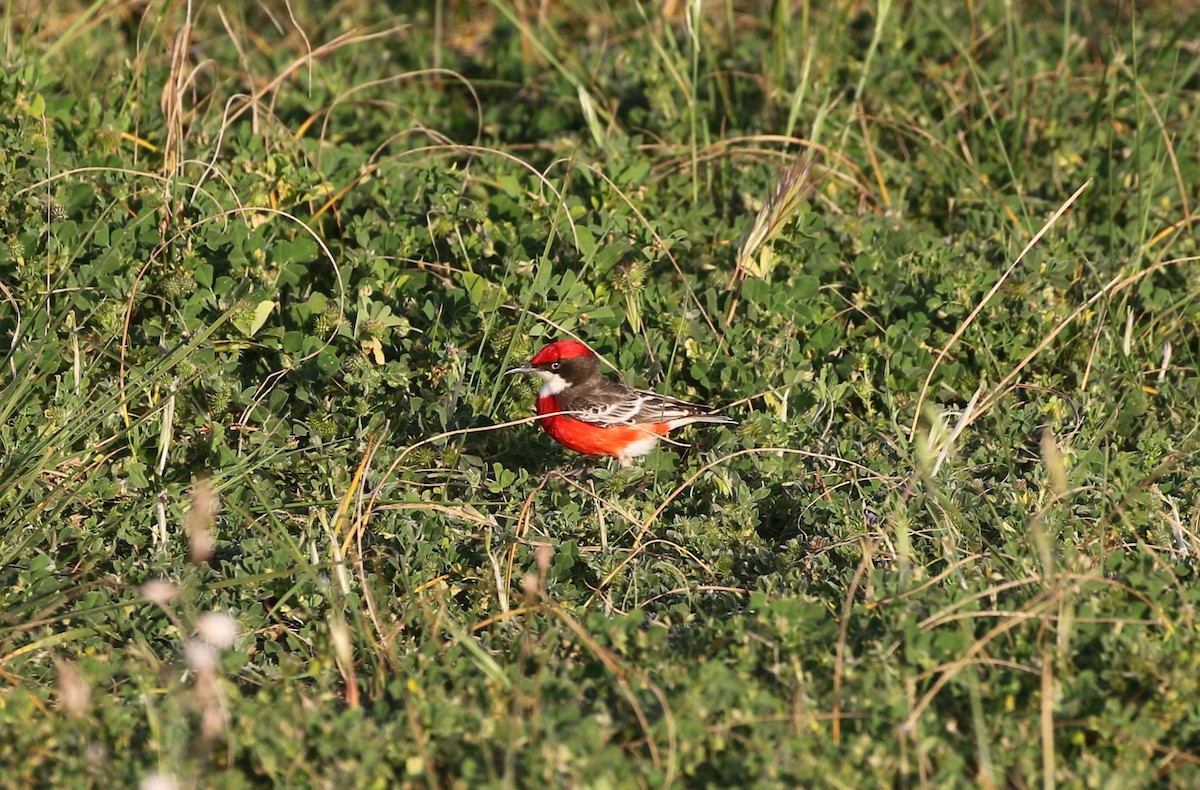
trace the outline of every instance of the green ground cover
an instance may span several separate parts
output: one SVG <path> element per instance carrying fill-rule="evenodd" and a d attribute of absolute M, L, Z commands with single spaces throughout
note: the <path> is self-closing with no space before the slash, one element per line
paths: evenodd
<path fill-rule="evenodd" d="M 6 339 L 0 393 L 0 768 L 5 783 L 71 787 L 428 786 L 1194 787 L 1200 785 L 1199 446 L 1200 17 L 1185 3 L 893 2 L 439 3 L 16 2 L 0 10 L 0 333 Z M 725 407 L 740 425 L 687 433 L 625 471 L 571 457 L 527 421 L 536 383 L 499 376 L 552 338 L 585 339 L 634 384 Z M 781 171 L 812 156 L 811 194 L 788 211 L 768 202 Z M 764 204 L 778 234 L 750 250 L 742 244 Z"/>

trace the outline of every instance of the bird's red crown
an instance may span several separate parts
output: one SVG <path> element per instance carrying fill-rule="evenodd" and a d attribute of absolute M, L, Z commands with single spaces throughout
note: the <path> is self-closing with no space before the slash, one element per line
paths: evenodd
<path fill-rule="evenodd" d="M 554 342 L 544 347 L 531 359 L 530 364 L 536 366 L 563 360 L 581 357 L 593 356 L 593 352 L 585 345 L 575 340 L 568 339 Z"/>

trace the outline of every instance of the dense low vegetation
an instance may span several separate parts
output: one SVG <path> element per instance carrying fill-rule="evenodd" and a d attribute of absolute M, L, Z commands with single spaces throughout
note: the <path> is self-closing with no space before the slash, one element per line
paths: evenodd
<path fill-rule="evenodd" d="M 1182 3 L 1128 7 L 1022 2 L 437 2 L 428 4 L 107 2 L 6 4 L 0 81 L 0 329 L 7 340 L 0 408 L 0 760 L 4 782 L 61 786 L 922 786 L 1178 786 L 1200 785 L 1199 483 L 1198 479 L 1200 17 Z M 586 340 L 633 383 L 725 407 L 740 425 L 685 434 L 625 471 L 562 452 L 528 420 L 535 384 L 499 375 L 554 337 Z M 811 160 L 807 201 L 770 201 L 781 173 Z M 742 246 L 762 208 L 775 236 Z"/>

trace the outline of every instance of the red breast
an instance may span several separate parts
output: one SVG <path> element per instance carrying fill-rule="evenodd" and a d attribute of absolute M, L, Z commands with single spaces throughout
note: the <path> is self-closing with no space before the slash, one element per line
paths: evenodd
<path fill-rule="evenodd" d="M 552 395 L 538 396 L 536 403 L 537 413 L 550 415 L 538 421 L 542 429 L 557 442 L 577 452 L 590 455 L 620 457 L 631 444 L 647 439 L 647 435 L 666 436 L 670 426 L 662 422 L 627 425 L 598 426 L 557 412 L 561 411 L 556 398 Z"/>

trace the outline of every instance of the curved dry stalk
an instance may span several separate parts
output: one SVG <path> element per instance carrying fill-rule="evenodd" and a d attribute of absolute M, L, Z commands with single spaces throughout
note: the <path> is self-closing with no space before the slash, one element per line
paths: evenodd
<path fill-rule="evenodd" d="M 910 439 L 914 440 L 922 408 L 935 372 L 947 355 L 951 347 L 958 341 L 1004 284 L 1024 258 L 1083 192 L 1093 183 L 1094 179 L 1087 179 L 1055 212 L 1031 239 L 1013 262 L 998 279 L 940 350 L 922 386 L 914 411 L 913 421 L 910 427 Z M 1038 346 L 1038 351 L 1045 346 Z"/>
<path fill-rule="evenodd" d="M 925 710 L 932 702 L 946 684 L 965 668 L 973 664 L 976 655 L 987 647 L 993 640 L 1028 620 L 1037 616 L 1044 610 L 1060 602 L 1062 591 L 1058 591 L 1053 594 L 1045 596 L 1027 611 L 999 623 L 982 636 L 974 641 L 963 656 L 950 663 L 941 665 L 929 672 L 942 672 L 930 688 L 913 707 L 912 711 L 899 728 L 900 732 L 911 737 L 916 737 L 916 724 Z"/>
<path fill-rule="evenodd" d="M 528 531 L 532 521 L 534 497 L 549 483 L 552 475 L 546 474 L 538 484 L 530 491 L 525 500 L 518 515 L 513 544 L 509 547 L 505 573 L 503 594 L 506 600 L 511 595 L 512 585 L 512 575 L 518 545 Z"/>
<path fill-rule="evenodd" d="M 740 154 L 763 154 L 787 160 L 794 158 L 795 154 L 785 150 L 775 150 L 759 148 L 738 148 L 748 143 L 778 143 L 784 146 L 798 146 L 821 156 L 823 160 L 835 162 L 846 167 L 854 176 L 850 177 L 831 167 L 824 172 L 839 178 L 852 185 L 861 193 L 867 194 L 870 190 L 865 185 L 870 181 L 860 167 L 844 153 L 808 139 L 791 136 L 762 134 L 722 138 L 698 150 L 698 160 L 706 162 Z M 669 159 L 655 166 L 655 170 L 667 170 L 692 164 L 689 156 Z M 645 146 L 650 149 L 655 147 Z"/>
<path fill-rule="evenodd" d="M 332 208 L 351 190 L 373 175 L 386 164 L 413 156 L 464 153 L 494 155 L 512 161 L 530 172 L 554 195 L 559 205 L 563 203 L 564 197 L 541 172 L 524 160 L 512 154 L 496 149 L 472 145 L 453 144 L 427 146 L 405 151 L 362 168 L 351 181 L 339 190 L 314 212 L 309 220 L 310 224 Z M 572 231 L 572 239 L 577 249 L 579 245 L 576 224 L 569 211 L 563 211 L 563 215 Z"/>
<path fill-rule="evenodd" d="M 197 220 L 181 228 L 153 250 L 135 276 L 126 301 L 125 319 L 122 327 L 118 369 L 118 388 L 120 392 L 120 409 L 127 423 L 130 419 L 127 406 L 126 383 L 126 360 L 128 349 L 130 327 L 139 286 L 150 267 L 173 242 L 187 233 L 209 222 L 244 213 L 262 213 L 284 217 L 293 221 L 313 239 L 332 265 L 339 287 L 339 311 L 344 312 L 345 287 L 340 268 L 335 258 L 321 237 L 313 230 L 292 214 L 276 209 L 264 207 L 240 207 L 223 211 L 219 214 Z M 239 424 L 246 425 L 251 413 L 265 398 L 278 380 L 282 378 L 291 368 L 285 368 L 272 373 L 260 387 L 255 398 L 239 419 Z M 331 344 L 336 336 L 337 328 L 333 327 L 321 347 L 297 360 L 294 364 L 301 364 L 315 357 Z"/>
<path fill-rule="evenodd" d="M 675 720 L 666 695 L 648 676 L 638 671 L 613 652 L 596 641 L 578 621 L 550 600 L 544 600 L 538 603 L 529 604 L 488 617 L 471 626 L 470 633 L 476 633 L 498 622 L 538 612 L 544 613 L 557 620 L 578 638 L 581 643 L 593 654 L 613 677 L 642 728 L 647 748 L 655 765 L 664 765 L 657 743 L 651 734 L 650 722 L 629 681 L 629 677 L 636 677 L 658 700 L 667 729 L 668 749 L 665 765 L 666 779 L 663 786 L 669 786 L 676 771 L 678 745 Z M 457 635 L 441 646 L 443 650 L 460 639 Z"/>
<path fill-rule="evenodd" d="M 1049 344 L 1081 315 L 1100 299 L 1118 292 L 1134 284 L 1155 272 L 1168 266 L 1183 263 L 1200 261 L 1200 255 L 1164 261 L 1124 277 L 1118 275 L 1063 320 L 998 383 L 988 395 L 981 400 L 977 408 L 965 422 L 964 428 L 971 424 L 1000 400 L 1010 390 L 1019 385 L 1009 386 L 1019 373 L 1033 361 Z"/>
<path fill-rule="evenodd" d="M 453 516 L 482 527 L 496 527 L 495 521 L 467 509 L 429 502 L 398 502 L 378 505 L 373 510 L 380 511 L 424 510 L 438 512 Z"/>
<path fill-rule="evenodd" d="M 356 496 L 361 506 L 362 482 L 366 472 L 374 456 L 378 444 L 373 437 L 368 440 L 366 449 L 335 512 L 330 532 L 335 541 L 343 529 L 351 502 Z M 351 542 L 357 534 L 361 535 L 363 522 L 360 514 L 349 528 L 345 529 L 346 534 L 341 547 L 341 555 L 344 557 L 348 550 Z"/>
<path fill-rule="evenodd" d="M 126 168 L 107 166 L 87 166 L 74 168 L 50 175 L 34 183 L 15 192 L 13 196 L 18 196 L 38 189 L 60 179 L 81 174 L 94 172 L 103 173 L 114 173 L 142 177 L 155 181 L 161 182 L 165 185 L 172 182 L 178 183 L 177 179 L 172 179 L 157 173 Z M 222 206 L 210 192 L 201 192 L 219 208 Z M 233 198 L 240 204 L 240 200 L 230 184 L 226 183 Z M 204 164 L 198 160 L 184 160 L 180 165 L 193 163 Z M 200 190 L 200 184 L 195 184 L 195 189 Z M 193 186 L 188 183 L 183 186 Z"/>
<path fill-rule="evenodd" d="M 861 560 L 852 578 L 843 601 L 836 646 L 833 685 L 833 705 L 831 714 L 832 726 L 832 739 L 835 746 L 841 746 L 841 688 L 849 623 L 854 601 L 858 588 L 867 569 L 873 562 L 873 551 L 867 550 L 862 552 Z"/>
<path fill-rule="evenodd" d="M 1175 627 L 1162 609 L 1142 593 L 1119 581 L 1098 576 L 1064 573 L 1055 577 L 1074 583 L 1069 590 L 1057 587 L 1034 599 L 1026 609 L 1010 613 L 1009 618 L 998 624 L 973 642 L 964 655 L 958 659 L 930 670 L 926 676 L 940 673 L 938 678 L 913 708 L 901 728 L 906 733 L 911 735 L 920 716 L 946 684 L 963 669 L 974 662 L 974 657 L 997 637 L 1026 621 L 1042 618 L 1045 610 L 1059 604 L 1068 592 L 1074 593 L 1091 582 L 1115 587 L 1133 596 L 1158 614 L 1159 620 L 1168 633 L 1174 633 Z M 924 630 L 958 618 L 944 617 L 950 612 L 970 602 L 1011 587 L 1045 582 L 1040 575 L 1002 584 L 959 601 L 917 625 Z"/>
<path fill-rule="evenodd" d="M 943 617 L 983 599 L 994 597 L 1003 592 L 1025 586 L 1044 584 L 1047 580 L 1041 575 L 1031 575 L 1018 579 L 1012 579 L 959 599 L 921 621 L 917 623 L 918 629 L 924 630 L 934 626 L 938 617 Z M 893 600 L 901 600 L 899 595 Z"/>
<path fill-rule="evenodd" d="M 428 68 L 399 74 L 358 84 L 338 96 L 332 103 L 318 111 L 324 113 L 319 139 L 324 142 L 327 136 L 329 125 L 333 110 L 350 99 L 357 92 L 390 84 L 426 76 L 446 76 L 454 78 L 465 86 L 474 103 L 477 120 L 475 143 L 481 140 L 484 114 L 482 102 L 472 82 L 459 72 L 444 68 Z M 381 149 L 388 144 L 385 140 L 368 158 L 368 162 L 373 161 Z M 451 140 L 445 139 L 444 144 L 451 144 Z M 316 163 L 320 165 L 320 152 Z M 317 117 L 315 112 L 312 118 Z"/>
<path fill-rule="evenodd" d="M 272 120 L 276 120 L 274 109 L 278 89 L 291 75 L 304 66 L 310 67 L 313 62 L 345 46 L 355 45 L 387 37 L 403 29 L 402 25 L 379 32 L 359 35 L 353 30 L 344 33 L 313 50 L 305 34 L 300 31 L 306 46 L 305 54 L 288 64 L 273 80 L 251 94 L 237 93 L 227 98 L 221 124 L 217 132 L 211 159 L 200 181 L 201 185 L 209 174 L 216 170 L 216 165 L 226 130 L 248 110 L 253 111 L 253 128 L 257 134 L 260 121 L 259 113 L 263 97 L 272 93 L 272 99 L 263 109 Z M 230 32 L 230 38 L 240 56 L 241 51 L 238 39 Z M 239 108 L 233 109 L 234 103 L 239 98 L 244 101 Z M 228 28 L 223 12 L 218 8 L 223 23 Z M 288 128 L 280 123 L 280 128 Z"/>
<path fill-rule="evenodd" d="M 681 278 L 681 282 L 690 300 L 703 318 L 723 352 L 729 353 L 728 344 L 708 314 L 698 296 L 687 280 L 684 270 L 670 250 L 669 246 L 643 213 L 623 190 L 596 165 L 586 164 L 587 169 L 607 184 L 634 214 L 650 234 Z"/>
<path fill-rule="evenodd" d="M 716 585 L 699 585 L 695 586 L 680 587 L 660 593 L 642 601 L 638 604 L 638 608 L 643 608 L 656 601 L 671 595 L 695 592 L 728 592 L 740 595 L 749 595 L 752 591 L 747 588 Z"/>
<path fill-rule="evenodd" d="M 22 320 L 22 315 L 20 305 L 14 294 L 4 282 L 0 279 L 0 291 L 2 291 L 5 299 L 10 305 L 14 311 L 14 327 L 8 352 L 5 357 L 10 364 L 10 372 L 15 376 L 15 367 L 13 363 L 13 355 L 17 347 L 18 340 L 21 336 Z"/>
<path fill-rule="evenodd" d="M 472 633 L 477 633 L 499 622 L 532 613 L 540 610 L 539 606 L 535 604 L 528 606 L 523 606 L 507 610 L 495 615 L 486 618 L 474 624 L 470 629 Z"/>
<path fill-rule="evenodd" d="M 903 600 L 918 594 L 929 588 L 934 586 L 960 570 L 964 565 L 987 556 L 983 554 L 971 554 L 948 565 L 944 570 L 917 586 L 888 598 L 875 601 L 869 601 L 864 604 L 866 609 L 870 610 Z"/>
<path fill-rule="evenodd" d="M 1174 144 L 1168 131 L 1166 123 L 1142 81 L 1133 74 L 1129 63 L 1124 63 L 1120 66 L 1141 94 L 1156 123 L 1175 178 L 1183 215 L 1187 226 L 1191 229 L 1193 220 L 1188 201 L 1188 188 L 1181 170 Z"/>
<path fill-rule="evenodd" d="M 619 573 L 639 555 L 644 548 L 643 541 L 649 529 L 666 508 L 673 501 L 707 471 L 734 458 L 746 455 L 771 453 L 799 455 L 810 458 L 844 464 L 863 471 L 873 478 L 884 481 L 892 479 L 865 466 L 837 456 L 785 447 L 773 447 L 769 448 L 751 448 L 739 450 L 716 459 L 704 465 L 674 489 L 642 524 L 636 536 L 629 555 L 624 559 L 596 585 L 591 595 L 584 604 L 584 608 L 589 608 L 600 592 L 606 588 Z"/>
<path fill-rule="evenodd" d="M 343 47 L 361 44 L 388 37 L 403 30 L 407 26 L 396 26 L 379 32 L 362 34 L 355 30 L 348 31 L 321 45 L 317 49 L 309 51 L 283 68 L 277 76 L 263 87 L 255 91 L 251 98 L 252 102 L 246 105 L 227 119 L 227 124 L 235 121 L 248 109 L 266 95 L 274 92 L 299 69 Z"/>
<path fill-rule="evenodd" d="M 710 565 L 704 562 L 697 554 L 676 542 L 661 538 L 657 538 L 645 542 L 642 548 L 647 549 L 656 545 L 661 545 L 669 547 L 677 552 L 683 557 L 689 560 L 699 567 L 713 579 L 717 579 L 717 574 Z"/>
<path fill-rule="evenodd" d="M 358 515 L 349 530 L 342 548 L 343 557 L 347 553 L 351 536 L 355 537 L 357 549 L 354 564 L 360 587 L 360 594 L 367 607 L 367 613 L 376 634 L 383 659 L 393 670 L 397 667 L 390 646 L 395 635 L 389 635 L 383 624 L 380 610 L 376 602 L 372 586 L 368 582 L 364 559 L 362 539 L 374 511 L 370 509 L 369 503 L 364 503 L 364 488 L 361 483 L 382 442 L 378 436 L 368 438 L 365 452 L 346 495 L 354 493 Z M 334 536 L 336 540 L 336 519 Z"/>
<path fill-rule="evenodd" d="M 878 116 L 867 115 L 875 123 L 919 139 L 923 145 L 952 159 L 955 165 L 963 168 L 974 178 L 974 188 L 996 200 L 1000 212 L 1001 210 L 1019 235 L 1024 236 L 1027 232 L 1014 212 L 1002 199 L 1001 193 L 981 171 L 977 162 L 969 155 L 969 151 L 958 151 L 950 147 L 945 140 L 935 137 L 929 130 L 922 128 L 921 121 L 908 114 L 906 123 L 889 121 Z M 894 107 L 890 108 L 899 114 L 904 112 L 903 108 Z"/>
<path fill-rule="evenodd" d="M 582 641 L 605 665 L 614 675 L 618 684 L 642 727 L 652 759 L 656 765 L 663 765 L 657 746 L 650 732 L 649 721 L 628 679 L 630 675 L 637 676 L 658 700 L 668 732 L 668 757 L 665 768 L 664 787 L 670 787 L 677 767 L 677 737 L 674 717 L 666 695 L 648 676 L 639 673 L 614 654 L 595 641 L 582 625 L 568 614 L 552 603 L 542 603 L 540 608 L 558 619 Z"/>
<path fill-rule="evenodd" d="M 526 417 L 490 425 L 455 429 L 429 436 L 405 448 L 397 458 L 387 469 L 376 488 L 376 492 L 380 490 L 384 482 L 399 466 L 405 457 L 414 450 L 428 443 L 455 436 L 494 431 L 519 425 L 534 423 L 549 417 L 567 415 L 573 413 L 566 411 L 557 411 L 543 414 L 536 414 Z"/>
<path fill-rule="evenodd" d="M 891 200 L 879 161 L 875 145 L 872 140 L 867 122 L 868 118 L 860 95 L 859 101 L 854 113 L 858 120 L 864 144 L 866 148 L 880 196 L 880 201 L 885 208 L 891 208 Z"/>

